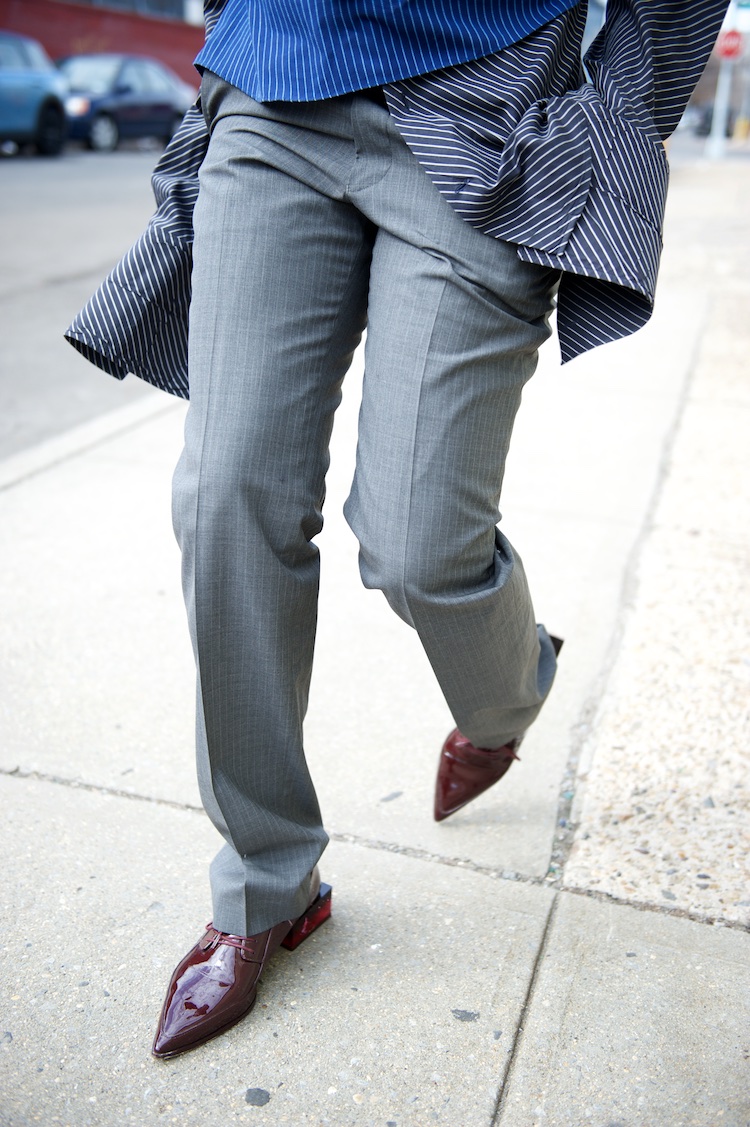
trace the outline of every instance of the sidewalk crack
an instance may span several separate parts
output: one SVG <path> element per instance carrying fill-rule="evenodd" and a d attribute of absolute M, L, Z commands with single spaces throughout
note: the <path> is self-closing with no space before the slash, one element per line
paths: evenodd
<path fill-rule="evenodd" d="M 440 854 L 421 848 L 330 829 L 327 836 L 333 841 L 375 851 L 385 852 L 425 862 L 468 871 L 491 880 L 518 883 L 528 887 L 547 888 L 557 895 L 580 896 L 638 911 L 681 918 L 707 926 L 718 926 L 737 930 L 750 931 L 745 924 L 719 916 L 706 916 L 682 908 L 627 900 L 599 890 L 569 887 L 558 881 L 551 882 L 549 877 L 541 877 L 479 863 L 468 858 Z M 178 801 L 86 781 L 18 767 L 11 769 L 0 767 L 0 777 L 37 781 L 98 794 L 140 802 L 206 816 L 202 805 Z"/>
<path fill-rule="evenodd" d="M 30 779 L 94 793 L 143 802 L 166 807 L 205 814 L 202 806 L 143 794 L 102 784 L 91 783 L 80 779 L 68 778 L 34 770 L 25 770 L 18 767 L 11 769 L 0 768 L 0 776 L 17 778 L 25 780 Z"/>
<path fill-rule="evenodd" d="M 559 893 L 555 893 L 546 918 L 545 925 L 530 977 L 526 994 L 520 1010 L 516 1032 L 507 1064 L 500 1083 L 495 1109 L 492 1120 L 492 1127 L 499 1127 L 506 1104 L 508 1091 L 523 1038 L 526 1018 L 530 1010 L 537 981 L 539 977 L 542 964 L 549 946 L 549 942 L 559 903 Z"/>

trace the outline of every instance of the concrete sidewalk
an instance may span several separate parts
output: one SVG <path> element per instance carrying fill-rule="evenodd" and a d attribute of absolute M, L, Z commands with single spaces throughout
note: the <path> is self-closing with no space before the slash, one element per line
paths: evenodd
<path fill-rule="evenodd" d="M 658 311 L 648 329 L 559 370 L 555 344 L 548 346 L 524 400 L 506 481 L 503 527 L 524 555 L 540 620 L 566 639 L 556 689 L 508 779 L 443 825 L 431 821 L 431 799 L 438 749 L 452 723 L 415 638 L 358 579 L 355 544 L 339 513 L 352 471 L 359 371 L 351 373 L 335 432 L 324 533 L 320 632 L 307 733 L 310 761 L 332 839 L 322 871 L 334 888 L 334 919 L 293 954 L 282 951 L 269 968 L 254 1015 L 211 1044 L 166 1064 L 149 1057 L 151 1036 L 170 972 L 211 914 L 205 870 L 219 839 L 200 808 L 192 767 L 193 675 L 169 516 L 170 475 L 180 447 L 184 407 L 156 394 L 0 465 L 2 686 L 0 760 L 4 842 L 0 1123 L 104 1127 L 201 1122 L 379 1127 L 564 1127 L 746 1127 L 750 1122 L 750 902 L 747 769 L 750 686 L 747 488 L 750 404 L 750 161 L 676 166 Z"/>

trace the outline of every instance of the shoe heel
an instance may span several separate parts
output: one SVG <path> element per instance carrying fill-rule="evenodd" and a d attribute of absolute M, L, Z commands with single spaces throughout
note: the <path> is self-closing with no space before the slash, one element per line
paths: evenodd
<path fill-rule="evenodd" d="M 319 895 L 302 916 L 297 919 L 281 944 L 286 950 L 294 950 L 310 935 L 330 917 L 332 906 L 332 886 L 321 883 Z"/>

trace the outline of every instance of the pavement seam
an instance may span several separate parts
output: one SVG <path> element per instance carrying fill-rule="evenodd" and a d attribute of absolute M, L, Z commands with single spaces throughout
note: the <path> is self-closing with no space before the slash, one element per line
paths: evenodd
<path fill-rule="evenodd" d="M 750 926 L 719 916 L 700 915 L 686 909 L 624 899 L 600 890 L 568 886 L 545 878 L 479 864 L 470 859 L 433 853 L 427 850 L 378 839 L 370 839 L 342 831 L 328 830 L 329 839 L 338 843 L 353 845 L 374 851 L 386 852 L 425 862 L 468 871 L 492 880 L 549 889 L 553 892 L 582 897 L 643 912 L 685 919 L 700 924 L 750 932 Z M 72 778 L 17 767 L 12 769 L 0 768 L 0 777 L 38 781 L 113 797 L 136 801 L 206 816 L 205 811 L 201 805 L 156 797 Z"/>
<path fill-rule="evenodd" d="M 356 834 L 328 831 L 330 839 L 338 842 L 401 855 L 415 859 L 470 871 L 493 880 L 549 889 L 553 892 L 582 897 L 643 912 L 686 919 L 696 923 L 743 931 L 750 931 L 750 927 L 740 922 L 719 916 L 704 915 L 682 908 L 625 899 L 600 890 L 564 885 L 558 881 L 552 882 L 547 878 L 481 865 L 468 859 L 432 853 L 426 850 L 375 839 L 362 838 Z"/>
<path fill-rule="evenodd" d="M 0 777 L 18 778 L 24 780 L 33 780 L 118 798 L 123 798 L 155 805 L 165 806 L 174 809 L 205 814 L 202 806 L 143 794 L 100 784 L 90 783 L 80 779 L 70 778 L 33 770 L 25 770 L 18 767 L 11 769 L 0 768 Z"/>
<path fill-rule="evenodd" d="M 548 911 L 543 932 L 531 973 L 525 997 L 520 1010 L 516 1031 L 511 1051 L 499 1086 L 495 1109 L 492 1119 L 492 1127 L 498 1127 L 505 1107 L 515 1065 L 523 1040 L 525 1022 L 531 1008 L 534 992 L 544 958 L 548 949 L 551 935 L 558 908 L 560 894 L 556 893 Z"/>
<path fill-rule="evenodd" d="M 599 673 L 579 712 L 578 717 L 571 729 L 571 747 L 561 783 L 550 862 L 550 872 L 557 878 L 549 885 L 558 890 L 574 891 L 563 887 L 564 873 L 575 839 L 579 823 L 572 820 L 571 815 L 580 797 L 577 784 L 585 781 L 578 776 L 585 745 L 594 732 L 603 707 L 608 687 L 619 657 L 629 614 L 635 605 L 639 588 L 640 564 L 650 536 L 656 526 L 656 516 L 670 471 L 674 449 L 686 414 L 704 341 L 704 335 L 716 297 L 711 291 L 702 311 L 673 418 L 665 437 L 651 495 L 624 567 L 615 622 Z"/>

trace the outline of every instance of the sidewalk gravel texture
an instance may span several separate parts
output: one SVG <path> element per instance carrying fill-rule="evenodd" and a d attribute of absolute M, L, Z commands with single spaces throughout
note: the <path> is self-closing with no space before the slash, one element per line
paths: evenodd
<path fill-rule="evenodd" d="M 520 416 L 506 479 L 503 527 L 522 552 L 541 621 L 566 639 L 554 694 L 504 782 L 441 826 L 430 817 L 438 747 L 452 723 L 414 636 L 357 577 L 355 544 L 339 513 L 351 477 L 360 368 L 350 376 L 334 434 L 323 551 L 320 630 L 307 731 L 309 758 L 332 839 L 321 870 L 334 889 L 334 918 L 295 952 L 273 958 L 254 1014 L 222 1037 L 169 1063 L 152 1059 L 149 1046 L 170 971 L 210 917 L 207 865 L 219 842 L 199 804 L 192 763 L 193 673 L 169 514 L 170 475 L 180 447 L 184 406 L 151 396 L 0 464 L 0 596 L 0 807 L 4 831 L 0 1125 L 105 1126 L 202 1123 L 351 1127 L 747 1127 L 750 1122 L 750 885 L 748 865 L 748 482 L 750 393 L 750 160 L 675 165 L 663 272 L 654 320 L 643 332 L 560 369 L 554 343 L 546 347 Z"/>

